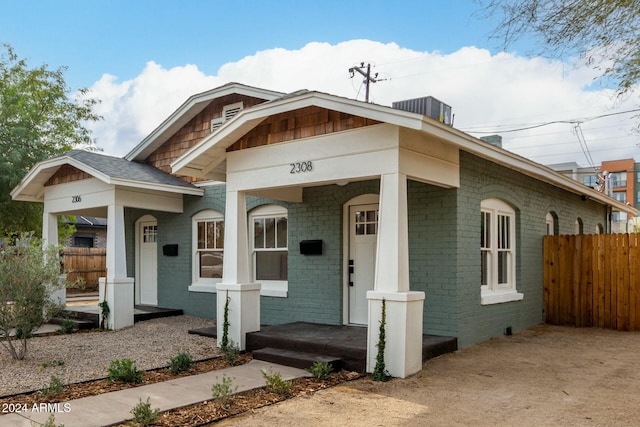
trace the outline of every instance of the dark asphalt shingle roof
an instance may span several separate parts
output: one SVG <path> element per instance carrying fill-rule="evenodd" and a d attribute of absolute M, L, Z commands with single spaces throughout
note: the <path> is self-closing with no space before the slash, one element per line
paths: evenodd
<path fill-rule="evenodd" d="M 118 178 L 136 181 L 191 188 L 195 188 L 192 184 L 147 164 L 127 160 L 122 158 L 105 155 L 100 153 L 81 150 L 73 150 L 60 156 L 61 157 L 70 157 L 112 178 Z"/>

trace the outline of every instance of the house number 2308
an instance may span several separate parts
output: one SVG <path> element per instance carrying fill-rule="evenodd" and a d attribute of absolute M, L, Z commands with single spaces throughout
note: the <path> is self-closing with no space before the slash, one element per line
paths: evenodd
<path fill-rule="evenodd" d="M 308 172 L 312 171 L 313 168 L 312 161 L 306 161 L 302 162 L 298 162 L 289 164 L 291 168 L 290 173 L 292 174 L 299 173 Z"/>

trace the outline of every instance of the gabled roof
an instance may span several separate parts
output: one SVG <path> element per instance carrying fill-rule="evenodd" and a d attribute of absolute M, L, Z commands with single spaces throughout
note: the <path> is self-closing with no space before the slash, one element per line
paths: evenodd
<path fill-rule="evenodd" d="M 154 130 L 146 137 L 124 157 L 127 160 L 133 160 L 142 161 L 165 142 L 182 127 L 203 110 L 213 100 L 227 95 L 236 94 L 244 95 L 262 99 L 269 101 L 283 96 L 283 93 L 249 86 L 233 82 L 227 84 L 217 88 L 191 96 L 176 110 Z"/>
<path fill-rule="evenodd" d="M 201 195 L 202 190 L 183 180 L 147 164 L 125 160 L 125 159 L 82 150 L 73 150 L 62 155 L 37 163 L 22 180 L 19 185 L 15 187 L 11 193 L 12 199 L 26 201 L 42 201 L 44 185 L 58 170 L 62 165 L 70 165 L 108 184 L 165 191 L 175 193 Z"/>
<path fill-rule="evenodd" d="M 552 185 L 574 193 L 587 196 L 617 210 L 637 215 L 636 209 L 590 188 L 549 168 L 504 149 L 488 143 L 424 115 L 383 106 L 354 100 L 314 91 L 300 91 L 278 99 L 251 107 L 243 110 L 213 133 L 200 141 L 171 164 L 173 172 L 190 176 L 217 178 L 226 173 L 226 149 L 245 134 L 249 132 L 269 116 L 312 106 L 338 111 L 418 131 L 444 142 L 455 145 L 460 149 Z"/>

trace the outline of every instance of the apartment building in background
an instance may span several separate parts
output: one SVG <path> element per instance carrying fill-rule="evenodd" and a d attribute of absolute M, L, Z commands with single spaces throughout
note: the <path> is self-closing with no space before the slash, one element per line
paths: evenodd
<path fill-rule="evenodd" d="M 580 167 L 576 162 L 563 163 L 547 165 L 548 167 L 589 187 L 605 193 L 617 200 L 640 209 L 640 163 L 632 159 L 620 159 L 616 160 L 603 161 L 598 167 Z M 636 218 L 629 218 L 626 213 L 618 212 L 612 212 L 612 232 L 633 232 L 640 231 L 640 221 Z"/>

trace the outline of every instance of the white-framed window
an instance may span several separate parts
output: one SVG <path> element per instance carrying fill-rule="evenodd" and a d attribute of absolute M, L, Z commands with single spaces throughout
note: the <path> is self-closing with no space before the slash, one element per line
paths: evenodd
<path fill-rule="evenodd" d="M 546 235 L 554 235 L 556 234 L 555 229 L 555 219 L 554 215 L 550 211 L 546 216 Z"/>
<path fill-rule="evenodd" d="M 261 284 L 261 295 L 268 296 L 286 297 L 288 290 L 288 217 L 286 208 L 278 205 L 265 205 L 252 210 L 249 216 L 250 238 L 250 246 L 253 278 L 256 282 Z"/>
<path fill-rule="evenodd" d="M 506 203 L 498 199 L 485 199 L 481 204 L 481 304 L 486 305 L 519 300 L 523 299 L 523 294 L 516 291 L 516 252 L 515 213 L 514 209 Z"/>
<path fill-rule="evenodd" d="M 198 213 L 192 217 L 192 283 L 188 290 L 199 292 L 216 292 L 215 285 L 220 282 L 222 278 L 222 274 L 224 250 L 224 217 L 222 213 L 214 210 L 205 210 Z"/>

